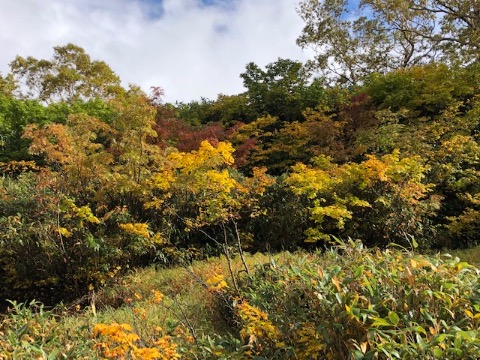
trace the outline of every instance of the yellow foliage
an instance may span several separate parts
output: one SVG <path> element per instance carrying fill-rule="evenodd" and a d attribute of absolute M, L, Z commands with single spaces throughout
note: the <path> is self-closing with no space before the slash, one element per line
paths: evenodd
<path fill-rule="evenodd" d="M 236 304 L 236 308 L 244 326 L 240 332 L 241 337 L 246 340 L 248 339 L 249 344 L 256 343 L 262 341 L 272 341 L 274 342 L 279 339 L 280 335 L 279 331 L 271 322 L 268 318 L 268 314 L 255 307 L 250 305 L 247 301 L 244 300 Z"/>
<path fill-rule="evenodd" d="M 149 182 L 150 187 L 163 191 L 168 191 L 171 185 L 171 183 L 173 183 L 175 179 L 174 173 L 173 173 L 172 169 L 161 167 L 160 172 L 152 176 Z"/>
<path fill-rule="evenodd" d="M 315 324 L 310 322 L 306 322 L 297 330 L 296 330 L 294 335 L 297 346 L 296 348 L 296 352 L 298 359 L 304 360 L 313 359 L 318 359 L 323 352 L 326 348 L 325 344 L 321 335 L 317 333 Z"/>
<path fill-rule="evenodd" d="M 431 189 L 431 185 L 423 183 L 424 175 L 430 168 L 422 164 L 421 158 L 416 156 L 401 158 L 399 151 L 395 150 L 392 154 L 388 154 L 380 158 L 370 155 L 363 163 L 332 164 L 330 158 L 323 156 L 317 157 L 314 161 L 314 166 L 309 166 L 299 163 L 292 167 L 292 172 L 286 180 L 286 183 L 296 195 L 304 196 L 310 200 L 311 206 L 309 210 L 310 216 L 317 226 L 304 232 L 307 236 L 306 242 L 315 242 L 319 240 L 328 240 L 329 236 L 323 232 L 328 218 L 334 220 L 336 229 L 344 229 L 347 220 L 353 219 L 356 208 L 371 208 L 378 204 L 384 207 L 383 211 L 387 217 L 389 213 L 385 210 L 400 202 L 414 211 L 415 208 Z M 419 213 L 428 208 L 419 206 Z"/>
<path fill-rule="evenodd" d="M 145 360 L 150 359 L 160 359 L 163 357 L 162 356 L 159 350 L 155 348 L 140 348 L 134 347 L 132 351 L 132 355 L 133 359 Z"/>
<path fill-rule="evenodd" d="M 340 229 L 344 229 L 345 219 L 351 219 L 352 215 L 351 211 L 347 210 L 346 206 L 337 204 L 326 206 L 315 206 L 310 212 L 312 219 L 319 223 L 323 221 L 324 216 L 327 216 L 333 219 L 337 220 L 337 227 Z M 320 203 L 316 202 L 317 205 Z"/>
<path fill-rule="evenodd" d="M 232 140 L 236 143 L 242 143 L 251 138 L 257 138 L 263 136 L 267 136 L 271 134 L 271 133 L 265 131 L 266 128 L 278 121 L 278 119 L 269 115 L 261 117 L 252 122 L 248 124 L 243 124 L 234 136 Z"/>
<path fill-rule="evenodd" d="M 107 358 L 125 357 L 130 350 L 133 343 L 139 340 L 139 336 L 132 332 L 131 326 L 127 324 L 121 324 L 115 323 L 109 325 L 100 323 L 94 326 L 93 333 L 93 337 L 101 337 L 105 338 L 105 341 L 96 343 L 95 347 L 100 348 L 103 354 Z"/>
<path fill-rule="evenodd" d="M 209 168 L 225 165 L 233 165 L 234 161 L 233 155 L 232 155 L 235 150 L 231 144 L 227 142 L 219 142 L 217 146 L 215 147 L 206 140 L 201 142 L 200 146 L 198 151 L 193 151 L 188 153 L 180 152 L 173 152 L 168 156 L 168 160 L 173 161 L 177 169 L 181 169 L 184 174 L 200 168 L 211 167 Z"/>
<path fill-rule="evenodd" d="M 223 291 L 228 288 L 228 286 L 225 280 L 225 276 L 222 274 L 217 274 L 207 279 L 206 282 L 209 291 L 214 292 Z"/>
<path fill-rule="evenodd" d="M 153 347 L 139 346 L 139 343 L 143 343 L 142 339 L 135 333 L 130 325 L 126 324 L 106 324 L 98 323 L 93 330 L 93 338 L 100 338 L 104 341 L 96 342 L 95 347 L 101 351 L 103 356 L 108 359 L 119 359 L 129 358 L 145 360 L 150 360 L 157 359 L 164 360 L 179 359 L 180 357 L 177 351 L 177 345 L 172 342 L 171 336 L 166 335 L 161 337 L 154 341 Z"/>
<path fill-rule="evenodd" d="M 164 295 L 158 291 L 154 289 L 152 291 L 152 302 L 156 304 L 157 304 L 161 303 L 164 297 Z"/>
<path fill-rule="evenodd" d="M 267 188 L 275 183 L 275 179 L 272 177 L 266 174 L 267 168 L 265 167 L 254 167 L 252 170 L 252 177 L 245 179 L 245 187 L 252 193 L 259 195 L 263 195 Z"/>
<path fill-rule="evenodd" d="M 82 220 L 86 220 L 88 222 L 97 224 L 101 222 L 100 221 L 97 217 L 93 215 L 92 211 L 89 206 L 83 206 L 81 207 L 76 209 L 77 213 L 77 217 Z"/>
<path fill-rule="evenodd" d="M 87 205 L 81 207 L 77 207 L 75 203 L 72 199 L 66 197 L 62 199 L 62 209 L 65 213 L 64 218 L 68 219 L 75 218 L 79 220 L 81 227 L 84 221 L 94 224 L 99 224 L 100 220 L 94 215 L 90 207 Z"/>
<path fill-rule="evenodd" d="M 63 227 L 60 227 L 59 229 L 59 233 L 63 236 L 67 237 L 67 238 L 71 236 L 72 234 L 69 230 Z"/>
<path fill-rule="evenodd" d="M 161 245 L 166 243 L 166 241 L 161 233 L 155 233 L 153 237 L 152 236 L 152 241 L 157 244 Z"/>
<path fill-rule="evenodd" d="M 240 212 L 246 212 L 255 217 L 260 214 L 257 204 L 260 197 L 275 180 L 266 174 L 266 168 L 253 168 L 253 177 L 244 178 L 235 172 L 232 166 L 234 161 L 233 155 L 234 149 L 230 143 L 220 142 L 215 146 L 204 140 L 197 151 L 183 152 L 174 151 L 167 155 L 166 161 L 157 173 L 153 175 L 149 182 L 151 193 L 151 200 L 147 202 L 146 207 L 164 211 L 169 214 L 174 213 L 180 206 L 188 207 L 195 211 L 191 217 L 183 219 L 187 230 L 204 226 L 208 224 L 226 223 L 240 217 Z"/>
<path fill-rule="evenodd" d="M 179 353 L 178 355 L 177 349 L 177 345 L 173 342 L 172 341 L 172 337 L 167 335 L 165 335 L 157 340 L 154 345 L 158 348 L 162 349 L 162 351 L 160 357 L 161 360 L 171 360 L 180 359 L 181 357 Z"/>
<path fill-rule="evenodd" d="M 148 230 L 148 224 L 142 223 L 129 223 L 125 224 L 119 224 L 119 227 L 127 233 L 130 234 L 140 236 L 147 238 L 150 238 L 150 234 Z"/>
<path fill-rule="evenodd" d="M 18 161 L 0 162 L 0 173 L 5 174 L 13 174 L 25 172 L 30 171 L 34 171 L 39 170 L 39 168 L 34 161 L 27 161 L 22 160 Z"/>

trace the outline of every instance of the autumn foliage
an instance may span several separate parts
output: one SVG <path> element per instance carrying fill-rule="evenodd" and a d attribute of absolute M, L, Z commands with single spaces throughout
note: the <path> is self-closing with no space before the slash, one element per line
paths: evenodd
<path fill-rule="evenodd" d="M 216 100 L 173 105 L 162 103 L 162 90 L 157 87 L 151 97 L 135 86 L 121 88 L 115 75 L 103 63 L 93 61 L 79 48 L 72 45 L 56 48 L 53 61 L 42 63 L 32 58 L 16 58 L 8 84 L 24 81 L 33 90 L 22 97 L 13 90 L 0 94 L 0 280 L 2 300 L 35 298 L 50 302 L 69 300 L 89 293 L 129 269 L 154 263 L 160 265 L 185 262 L 214 254 L 224 254 L 228 260 L 247 251 L 288 249 L 329 246 L 333 238 L 360 239 L 366 244 L 384 247 L 391 243 L 409 246 L 413 241 L 425 249 L 447 246 L 462 247 L 478 243 L 479 205 L 479 120 L 478 64 L 459 67 L 442 64 L 432 64 L 367 75 L 361 85 L 328 87 L 319 80 L 310 78 L 301 64 L 280 58 L 264 70 L 251 63 L 243 75 L 247 91 L 237 96 L 221 96 Z M 77 68 L 81 80 L 47 76 L 61 68 L 64 61 L 83 62 L 86 68 Z"/>

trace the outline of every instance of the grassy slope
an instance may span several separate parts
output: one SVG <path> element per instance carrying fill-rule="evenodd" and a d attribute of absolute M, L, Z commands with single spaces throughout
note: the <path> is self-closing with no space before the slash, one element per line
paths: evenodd
<path fill-rule="evenodd" d="M 203 282 L 216 274 L 223 274 L 227 279 L 229 273 L 226 260 L 222 258 L 213 258 L 209 260 L 197 262 L 188 268 L 178 267 L 167 269 L 156 269 L 152 267 L 138 270 L 94 294 L 90 305 L 83 309 L 73 307 L 56 311 L 60 316 L 53 316 L 46 311 L 44 315 L 34 315 L 39 309 L 41 314 L 44 310 L 34 305 L 33 312 L 22 306 L 4 318 L 0 326 L 0 360 L 34 358 L 42 353 L 35 349 L 46 348 L 46 354 L 58 350 L 62 356 L 66 356 L 70 348 L 75 349 L 71 358 L 90 359 L 99 358 L 99 354 L 93 352 L 92 331 L 96 323 L 129 323 L 142 338 L 150 338 L 160 324 L 163 328 L 164 332 L 168 332 L 179 324 L 184 324 L 186 318 L 198 335 L 213 334 L 225 335 L 229 331 L 232 324 L 228 324 L 219 310 L 218 302 Z M 251 268 L 270 261 L 270 257 L 261 254 L 246 257 L 248 265 Z M 154 290 L 166 295 L 159 305 L 152 302 Z M 23 326 L 27 323 L 35 323 L 40 325 L 23 335 Z M 233 260 L 234 271 L 241 274 L 242 267 L 239 257 Z M 289 254 L 274 256 L 280 261 Z M 25 339 L 32 339 L 31 344 L 25 343 Z"/>
<path fill-rule="evenodd" d="M 44 345 L 44 348 L 58 348 L 61 353 L 65 353 L 67 348 L 76 348 L 73 358 L 95 358 L 95 354 L 90 350 L 93 346 L 91 334 L 95 323 L 129 323 L 143 339 L 149 339 L 160 323 L 164 332 L 168 332 L 179 324 L 184 324 L 183 328 L 193 327 L 199 336 L 207 336 L 213 334 L 225 335 L 232 330 L 232 324 L 227 320 L 229 316 L 221 313 L 217 298 L 206 289 L 205 282 L 214 275 L 223 274 L 227 280 L 229 276 L 226 260 L 213 258 L 207 261 L 197 262 L 188 269 L 183 268 L 161 269 L 148 268 L 139 270 L 119 280 L 117 284 L 96 293 L 90 307 L 75 312 L 70 309 L 54 321 L 46 321 L 39 333 L 46 332 L 55 332 L 56 344 Z M 12 322 L 9 327 L 4 324 L 0 328 L 0 359 L 2 359 L 2 346 L 26 348 L 20 340 L 16 343 L 12 339 L 12 331 L 16 325 Z M 452 256 L 458 256 L 462 260 L 480 267 L 480 246 L 466 250 L 451 252 Z M 283 253 L 275 256 L 276 263 L 287 263 L 294 262 L 303 257 L 315 256 L 303 253 L 295 254 Z M 271 261 L 271 256 L 258 254 L 247 258 L 249 268 L 254 268 Z M 158 305 L 152 301 L 152 291 L 158 291 L 166 296 Z M 234 263 L 235 271 L 241 273 L 241 263 L 237 258 Z M 18 358 L 27 358 L 35 353 L 19 352 Z M 29 321 L 41 324 L 42 319 L 33 317 Z M 14 333 L 18 331 L 24 320 L 21 320 Z M 7 321 L 12 321 L 11 316 Z"/>

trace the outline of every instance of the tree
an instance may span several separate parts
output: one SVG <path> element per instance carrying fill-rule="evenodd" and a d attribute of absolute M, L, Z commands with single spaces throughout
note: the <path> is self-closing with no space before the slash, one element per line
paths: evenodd
<path fill-rule="evenodd" d="M 214 146 L 207 141 L 203 141 L 198 150 L 187 152 L 172 151 L 166 158 L 164 162 L 151 177 L 149 183 L 149 190 L 150 201 L 145 204 L 146 209 L 152 208 L 156 210 L 161 218 L 174 215 L 183 222 L 187 231 L 198 231 L 221 247 L 228 261 L 229 268 L 234 284 L 237 289 L 236 278 L 231 267 L 231 260 L 229 246 L 230 233 L 234 237 L 238 251 L 242 259 L 245 270 L 250 272 L 243 257 L 241 234 L 238 228 L 238 221 L 243 218 L 264 215 L 259 206 L 260 199 L 268 187 L 274 183 L 273 179 L 266 174 L 266 168 L 253 168 L 251 177 L 243 177 L 233 169 L 234 159 L 233 155 L 234 149 L 230 143 L 220 142 Z M 220 229 L 223 243 L 213 235 L 209 234 L 209 230 L 216 227 Z"/>
<path fill-rule="evenodd" d="M 319 79 L 311 81 L 310 76 L 301 62 L 285 59 L 278 59 L 276 62 L 268 64 L 264 70 L 254 63 L 249 63 L 246 67 L 246 71 L 240 75 L 243 79 L 244 86 L 247 90 L 246 94 L 249 106 L 257 113 L 257 117 L 268 115 L 276 117 L 281 121 L 292 121 L 302 119 L 302 111 L 309 107 L 315 107 L 322 97 L 323 93 L 322 83 Z"/>
<path fill-rule="evenodd" d="M 435 0 L 362 0 L 356 9 L 349 0 L 305 0 L 300 3 L 298 11 L 305 23 L 303 31 L 297 42 L 302 48 L 311 47 L 316 51 L 315 67 L 326 73 L 330 78 L 351 84 L 357 84 L 368 74 L 376 72 L 385 73 L 393 69 L 405 68 L 424 63 L 439 60 L 454 64 L 469 64 L 479 60 L 480 32 L 480 3 L 476 0 L 472 1 L 458 0 L 453 1 Z"/>
<path fill-rule="evenodd" d="M 203 124 L 216 122 L 228 126 L 238 121 L 245 122 L 249 122 L 255 119 L 256 115 L 248 106 L 247 102 L 247 98 L 245 94 L 231 95 L 231 96 L 219 94 L 216 101 L 203 98 L 199 101 L 192 101 L 188 103 L 180 103 L 176 105 L 179 117 L 190 125 L 197 126 Z"/>
<path fill-rule="evenodd" d="M 4 77 L 3 77 L 0 72 L 0 95 L 11 96 L 12 96 L 17 87 L 17 86 L 14 79 L 12 74 L 8 74 Z"/>
<path fill-rule="evenodd" d="M 372 155 L 360 163 L 333 164 L 328 157 L 322 156 L 313 159 L 315 165 L 309 166 L 299 163 L 292 167 L 292 172 L 284 181 L 296 195 L 303 197 L 309 201 L 308 212 L 315 225 L 305 231 L 306 242 L 328 241 L 332 235 L 359 238 L 367 242 L 377 245 L 393 242 L 402 243 L 410 236 L 417 236 L 424 239 L 424 224 L 427 218 L 435 213 L 439 206 L 439 198 L 435 196 L 428 196 L 432 189 L 432 184 L 425 184 L 425 175 L 429 168 L 423 164 L 423 160 L 420 156 L 402 157 L 397 149 L 393 153 L 378 157 Z"/>
<path fill-rule="evenodd" d="M 24 84 L 27 88 L 26 92 L 20 87 L 19 92 L 22 97 L 35 98 L 48 103 L 59 100 L 71 103 L 79 99 L 85 100 L 98 97 L 108 98 L 122 91 L 119 78 L 105 62 L 96 60 L 92 61 L 90 57 L 83 48 L 70 43 L 66 45 L 54 47 L 54 54 L 52 60 L 38 59 L 31 57 L 24 58 L 19 56 L 9 65 L 16 81 Z"/>
<path fill-rule="evenodd" d="M 37 123 L 39 124 L 47 122 L 53 113 L 47 108 L 42 106 L 38 101 L 32 100 L 20 100 L 13 97 L 5 96 L 0 96 L 0 162 L 28 160 L 33 160 L 32 156 L 28 152 L 28 147 L 29 143 L 26 139 L 22 139 L 22 134 L 26 125 L 30 123 Z"/>

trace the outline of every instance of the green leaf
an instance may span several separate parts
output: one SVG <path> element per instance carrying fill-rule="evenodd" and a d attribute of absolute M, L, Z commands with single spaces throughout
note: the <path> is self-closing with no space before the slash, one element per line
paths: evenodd
<path fill-rule="evenodd" d="M 411 237 L 413 248 L 416 249 L 417 249 L 419 245 L 418 243 L 413 236 Z"/>
<path fill-rule="evenodd" d="M 426 344 L 424 340 L 421 336 L 421 335 L 417 333 L 416 336 L 417 343 L 422 351 L 425 350 L 426 346 Z"/>
<path fill-rule="evenodd" d="M 463 338 L 459 335 L 461 334 L 457 334 L 456 338 L 455 336 L 454 345 L 455 349 L 460 349 L 460 346 L 461 348 L 463 342 Z"/>
<path fill-rule="evenodd" d="M 372 327 L 379 327 L 386 326 L 390 327 L 392 324 L 388 321 L 382 318 L 378 317 L 372 319 L 374 320 L 371 326 Z"/>
<path fill-rule="evenodd" d="M 388 318 L 392 324 L 396 326 L 397 324 L 398 326 L 399 320 L 400 320 L 398 315 L 394 312 L 393 311 L 389 313 Z"/>
<path fill-rule="evenodd" d="M 365 285 L 369 291 L 370 295 L 373 296 L 374 296 L 374 292 L 370 283 L 366 276 L 364 276 L 363 280 Z"/>
<path fill-rule="evenodd" d="M 443 352 L 441 348 L 437 347 L 436 346 L 433 350 L 433 353 L 436 358 L 442 358 Z"/>

